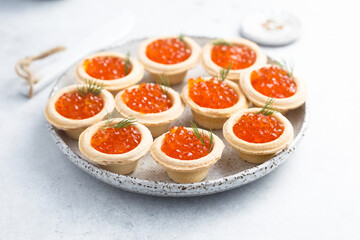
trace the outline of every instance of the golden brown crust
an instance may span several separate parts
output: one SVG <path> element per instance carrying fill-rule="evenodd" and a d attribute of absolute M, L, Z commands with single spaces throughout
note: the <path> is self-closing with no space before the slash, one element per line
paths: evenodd
<path fill-rule="evenodd" d="M 195 122 L 201 126 L 210 129 L 221 129 L 225 121 L 236 112 L 242 109 L 247 109 L 249 104 L 241 90 L 237 84 L 229 80 L 225 80 L 225 84 L 226 83 L 238 94 L 239 98 L 238 102 L 233 106 L 228 108 L 218 109 L 208 108 L 202 107 L 197 104 L 190 98 L 189 93 L 188 85 L 185 86 L 182 91 L 181 96 L 184 101 L 191 109 L 193 113 Z M 212 79 L 212 77 L 205 77 L 203 80 L 208 81 Z"/>
<path fill-rule="evenodd" d="M 182 115 L 185 110 L 185 105 L 181 99 L 180 95 L 176 91 L 172 90 L 174 89 L 163 87 L 167 89 L 168 96 L 170 97 L 173 104 L 172 107 L 165 111 L 158 113 L 148 113 L 146 114 L 135 111 L 128 107 L 122 100 L 122 96 L 125 90 L 118 93 L 115 98 L 115 102 L 116 108 L 120 113 L 124 117 L 128 117 L 132 116 L 140 123 L 148 127 L 151 132 L 153 137 L 157 137 L 166 132 L 171 122 L 175 121 Z M 128 88 L 128 90 L 139 87 L 139 84 Z"/>
<path fill-rule="evenodd" d="M 57 128 L 63 130 L 75 130 L 88 127 L 93 124 L 103 120 L 107 115 L 107 113 L 111 113 L 115 106 L 115 102 L 112 94 L 107 91 L 104 88 L 99 95 L 104 101 L 104 106 L 102 110 L 97 114 L 89 118 L 80 120 L 66 118 L 58 113 L 55 108 L 55 104 L 59 97 L 60 97 L 65 93 L 71 93 L 77 91 L 79 87 L 86 87 L 86 85 L 70 85 L 60 90 L 51 96 L 48 101 L 45 110 L 45 116 L 48 122 L 55 126 Z"/>
<path fill-rule="evenodd" d="M 106 126 L 106 121 L 102 121 L 88 128 L 80 134 L 79 143 L 79 148 L 82 154 L 88 159 L 92 162 L 101 165 L 110 165 L 117 164 L 124 165 L 134 163 L 144 156 L 150 149 L 152 142 L 152 137 L 150 131 L 144 126 L 138 123 L 134 123 L 134 127 L 141 133 L 141 140 L 138 146 L 130 151 L 122 154 L 108 154 L 100 152 L 95 149 L 91 146 L 91 139 L 94 134 L 102 128 Z M 122 118 L 117 118 L 113 120 L 113 124 L 122 120 Z"/>
<path fill-rule="evenodd" d="M 175 64 L 163 64 L 153 61 L 147 57 L 146 50 L 147 46 L 154 41 L 161 39 L 172 38 L 176 38 L 179 36 L 164 36 L 158 37 L 150 38 L 142 42 L 139 47 L 138 52 L 138 58 L 140 62 L 144 65 L 144 67 L 150 74 L 154 79 L 154 80 L 158 80 L 158 75 L 164 75 L 168 76 L 170 85 L 179 84 L 184 80 L 186 73 L 189 69 L 196 67 L 199 61 L 201 49 L 199 45 L 192 39 L 184 36 L 183 38 L 186 44 L 191 50 L 191 54 L 189 58 L 182 62 Z"/>
<path fill-rule="evenodd" d="M 201 50 L 198 44 L 192 39 L 184 36 L 183 38 L 186 44 L 191 50 L 191 54 L 189 58 L 182 62 L 175 64 L 163 64 L 155 62 L 148 58 L 146 54 L 146 49 L 149 44 L 159 39 L 173 38 L 177 38 L 179 36 L 165 36 L 159 37 L 150 38 L 146 40 L 141 43 L 138 52 L 138 57 L 139 61 L 143 64 L 146 70 L 152 73 L 157 74 L 173 74 L 186 71 L 194 67 L 198 64 L 199 59 Z"/>
<path fill-rule="evenodd" d="M 283 112 L 300 107 L 306 100 L 307 96 L 307 89 L 305 83 L 300 79 L 294 76 L 294 82 L 296 83 L 297 89 L 296 93 L 292 96 L 287 98 L 282 98 L 280 99 L 274 98 L 273 107 L 278 110 Z M 242 90 L 248 99 L 257 106 L 263 107 L 270 98 L 260 93 L 254 89 L 251 83 L 251 79 L 250 77 L 252 72 L 261 68 L 260 66 L 259 68 L 250 70 L 244 73 L 240 79 L 239 83 Z M 269 64 L 262 67 L 268 67 L 273 66 Z"/>
<path fill-rule="evenodd" d="M 251 143 L 243 140 L 239 138 L 235 135 L 233 131 L 233 127 L 240 118 L 243 115 L 247 113 L 256 113 L 262 109 L 258 108 L 251 108 L 249 109 L 240 111 L 231 117 L 229 119 L 224 125 L 223 132 L 224 137 L 230 145 L 236 149 L 241 153 L 247 155 L 269 155 L 274 154 L 280 151 L 288 146 L 292 142 L 294 134 L 293 132 L 293 128 L 289 120 L 280 113 L 276 113 L 272 115 L 274 117 L 284 125 L 284 131 L 281 136 L 273 141 L 265 143 Z"/>
<path fill-rule="evenodd" d="M 236 70 L 230 70 L 227 79 L 234 81 L 238 81 L 241 75 L 248 70 L 256 68 L 265 65 L 267 61 L 267 57 L 258 45 L 248 40 L 241 38 L 232 38 L 230 39 L 225 39 L 227 42 L 239 45 L 243 45 L 248 47 L 255 51 L 256 55 L 256 60 L 254 64 L 247 68 Z M 203 67 L 209 74 L 216 77 L 222 68 L 213 62 L 211 58 L 211 54 L 213 43 L 209 42 L 204 46 L 202 50 L 201 61 Z"/>
<path fill-rule="evenodd" d="M 216 117 L 222 118 L 223 117 L 229 117 L 234 113 L 241 109 L 245 109 L 248 107 L 248 103 L 244 95 L 237 84 L 233 82 L 228 80 L 224 80 L 225 83 L 230 87 L 238 94 L 239 98 L 238 102 L 234 105 L 228 108 L 218 109 L 208 108 L 202 107 L 197 104 L 190 98 L 188 85 L 185 86 L 182 91 L 181 96 L 184 101 L 192 110 L 202 114 L 206 116 L 215 118 Z M 204 77 L 203 80 L 208 81 L 212 79 L 212 77 Z"/>
<path fill-rule="evenodd" d="M 213 165 L 221 158 L 222 152 L 224 148 L 224 144 L 220 138 L 213 134 L 214 140 L 214 146 L 212 151 L 207 155 L 201 158 L 192 160 L 181 160 L 170 157 L 165 154 L 161 149 L 166 133 L 155 139 L 155 140 L 151 147 L 151 154 L 155 161 L 162 166 L 168 170 L 178 172 L 182 172 L 187 173 L 199 171 L 203 169 L 207 169 Z M 204 130 L 205 135 L 210 136 L 210 132 Z M 191 130 L 191 128 L 186 128 L 187 130 Z M 201 131 L 203 129 L 198 129 Z"/>
<path fill-rule="evenodd" d="M 185 105 L 181 99 L 179 93 L 170 88 L 163 87 L 167 89 L 168 96 L 169 96 L 173 104 L 168 110 L 158 113 L 148 113 L 146 114 L 135 111 L 130 108 L 123 102 L 122 95 L 124 94 L 125 90 L 118 93 L 115 98 L 115 103 L 116 109 L 120 112 L 122 116 L 126 117 L 133 116 L 138 122 L 147 126 L 152 126 L 166 123 L 170 123 L 177 119 L 181 116 L 185 109 Z M 126 89 L 130 91 L 135 88 L 139 88 L 139 84 Z"/>
<path fill-rule="evenodd" d="M 104 88 L 112 93 L 116 93 L 121 90 L 131 86 L 139 82 L 143 78 L 144 72 L 144 68 L 141 63 L 140 63 L 135 59 L 131 57 L 129 58 L 132 65 L 132 69 L 130 73 L 126 76 L 118 79 L 110 80 L 103 80 L 94 78 L 88 75 L 84 69 L 83 64 L 86 59 L 93 58 L 99 56 L 113 56 L 125 59 L 126 55 L 114 52 L 101 52 L 93 54 L 85 58 L 77 64 L 75 71 L 75 77 L 79 83 L 84 83 L 89 80 L 95 80 L 104 85 Z"/>

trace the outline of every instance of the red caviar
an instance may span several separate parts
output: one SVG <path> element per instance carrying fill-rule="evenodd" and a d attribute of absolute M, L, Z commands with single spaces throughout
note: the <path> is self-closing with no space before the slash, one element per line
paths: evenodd
<path fill-rule="evenodd" d="M 254 64 L 256 60 L 256 52 L 251 49 L 245 46 L 239 45 L 214 45 L 211 52 L 211 58 L 214 63 L 223 68 L 228 68 L 232 64 L 231 70 L 235 70 L 247 68 Z"/>
<path fill-rule="evenodd" d="M 271 115 L 256 114 L 252 113 L 247 113 L 249 114 L 242 115 L 238 121 L 233 127 L 233 131 L 236 136 L 241 139 L 251 143 L 264 143 L 272 141 L 276 139 L 283 133 L 284 129 L 284 125 Z"/>
<path fill-rule="evenodd" d="M 217 109 L 228 108 L 236 104 L 239 98 L 237 94 L 233 88 L 232 88 L 226 83 L 213 78 L 213 79 L 206 81 L 203 78 L 199 77 L 196 79 L 189 79 L 189 95 L 192 100 L 197 104 L 202 107 Z"/>
<path fill-rule="evenodd" d="M 182 41 L 178 38 L 170 38 L 166 39 L 159 39 L 149 44 L 146 49 L 146 54 L 148 58 L 158 63 L 165 64 L 174 64 L 182 62 L 189 58 L 191 54 L 191 51 L 187 45 Z"/>
<path fill-rule="evenodd" d="M 92 136 L 91 141 L 91 146 L 95 149 L 101 152 L 108 154 L 120 154 L 128 152 L 138 146 L 141 140 L 141 133 L 132 125 L 125 128 L 111 128 L 103 129 L 97 132 Z"/>
<path fill-rule="evenodd" d="M 161 149 L 164 153 L 170 157 L 182 160 L 191 160 L 200 158 L 205 156 L 209 154 L 210 144 L 210 139 L 207 137 L 205 137 L 205 146 L 203 146 L 199 139 L 194 134 L 193 130 L 188 130 L 183 127 L 172 127 L 169 132 L 165 135 L 164 142 Z M 201 131 L 200 129 L 200 134 L 202 134 Z"/>
<path fill-rule="evenodd" d="M 126 60 L 123 59 L 119 57 L 113 56 L 100 56 L 89 59 L 86 59 L 83 64 L 83 66 L 87 74 L 97 79 L 106 80 L 111 80 L 118 79 L 124 77 L 130 73 L 132 69 L 132 65 L 128 63 L 128 68 L 126 73 L 125 74 L 126 66 Z"/>
<path fill-rule="evenodd" d="M 276 66 L 272 66 L 268 67 L 264 67 L 251 73 L 251 83 L 255 90 L 264 95 L 273 98 L 285 98 L 293 96 L 296 93 L 297 87 L 292 77 L 290 77 L 286 70 L 280 68 Z"/>
<path fill-rule="evenodd" d="M 122 98 L 125 104 L 130 108 L 135 111 L 143 113 L 157 113 L 165 111 L 172 107 L 173 104 L 171 100 L 161 88 L 159 84 L 149 83 L 141 83 L 138 88 L 134 88 L 131 90 L 127 90 L 123 93 Z"/>
<path fill-rule="evenodd" d="M 79 119 L 77 120 L 89 118 L 95 115 L 100 112 L 103 108 L 104 103 L 102 98 L 99 96 L 88 92 L 85 96 L 81 95 L 77 92 L 72 93 L 65 93 L 60 97 L 58 99 L 55 104 L 55 108 L 58 113 L 63 116 L 67 118 L 74 119 Z"/>

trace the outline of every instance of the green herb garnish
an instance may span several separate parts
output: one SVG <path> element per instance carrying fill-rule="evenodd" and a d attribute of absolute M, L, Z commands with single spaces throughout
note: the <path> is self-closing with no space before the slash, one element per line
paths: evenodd
<path fill-rule="evenodd" d="M 280 68 L 285 70 L 290 78 L 293 78 L 293 72 L 294 66 L 292 62 L 285 60 L 277 61 L 279 60 L 271 59 L 271 61 L 272 63 Z"/>
<path fill-rule="evenodd" d="M 86 85 L 81 87 L 77 86 L 79 87 L 77 89 L 80 96 L 85 96 L 89 93 L 96 95 L 100 94 L 103 89 L 104 89 L 104 85 L 99 83 L 95 80 L 87 80 L 86 83 Z"/>
<path fill-rule="evenodd" d="M 233 65 L 232 61 L 228 68 L 222 68 L 220 71 L 220 80 L 223 81 L 224 81 L 229 73 L 230 70 Z"/>
<path fill-rule="evenodd" d="M 193 130 L 194 134 L 199 140 L 203 146 L 207 146 L 205 144 L 205 134 L 203 130 L 201 134 L 197 126 L 194 122 L 191 121 L 191 126 Z M 213 134 L 211 129 L 210 131 L 210 135 L 209 152 L 213 149 L 214 142 L 214 139 Z"/>
<path fill-rule="evenodd" d="M 125 59 L 125 75 L 127 75 L 131 66 L 130 58 L 130 54 L 128 52 Z"/>
<path fill-rule="evenodd" d="M 180 41 L 185 42 L 184 37 L 184 36 L 181 32 L 178 38 Z"/>
<path fill-rule="evenodd" d="M 212 130 L 210 128 L 210 140 L 209 147 L 210 145 L 209 149 L 209 153 L 213 148 L 214 144 L 214 139 Z"/>
<path fill-rule="evenodd" d="M 120 129 L 121 128 L 125 128 L 132 125 L 136 122 L 136 120 L 135 118 L 131 116 L 123 119 L 119 122 L 115 124 L 111 125 L 114 119 L 114 113 L 116 114 L 118 112 L 114 111 L 111 115 L 110 112 L 107 117 L 106 127 L 103 128 L 105 129 L 112 128 L 116 128 Z"/>
<path fill-rule="evenodd" d="M 223 39 L 217 39 L 213 41 L 212 44 L 215 45 L 220 45 L 233 46 L 233 44 L 228 42 Z"/>
<path fill-rule="evenodd" d="M 277 112 L 278 112 L 278 111 L 274 109 L 272 105 L 274 101 L 274 99 L 273 98 L 269 98 L 262 109 L 258 112 L 255 114 L 261 114 L 266 116 L 271 115 Z"/>
<path fill-rule="evenodd" d="M 156 83 L 160 86 L 161 90 L 166 96 L 167 98 L 168 96 L 168 90 L 170 87 L 170 85 L 169 80 L 167 75 L 164 75 L 160 74 L 159 76 L 160 80 L 157 80 Z"/>

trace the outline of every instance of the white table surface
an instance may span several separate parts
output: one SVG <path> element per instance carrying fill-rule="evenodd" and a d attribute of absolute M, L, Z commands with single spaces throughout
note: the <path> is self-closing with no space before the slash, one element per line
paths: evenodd
<path fill-rule="evenodd" d="M 344 1 L 336 3 L 309 0 L 299 1 L 205 1 L 120 1 L 112 0 L 98 1 L 74 0 L 44 1 L 29 0 L 19 1 L 0 0 L 0 144 L 1 155 L 0 180 L 0 239 L 360 239 L 360 158 L 357 153 L 360 147 L 359 54 L 359 28 L 360 16 L 356 2 Z M 163 198 L 146 196 L 119 190 L 97 180 L 76 167 L 57 148 L 47 131 L 43 112 L 51 85 L 30 100 L 18 93 L 22 80 L 15 74 L 14 65 L 18 59 L 60 44 L 78 40 L 81 35 L 91 30 L 98 20 L 103 21 L 110 15 L 126 8 L 134 14 L 136 21 L 135 26 L 125 39 L 171 33 L 178 33 L 227 37 L 238 36 L 242 15 L 252 9 L 278 7 L 291 11 L 301 19 L 303 30 L 301 39 L 292 45 L 276 48 L 264 48 L 268 54 L 292 58 L 297 72 L 308 83 L 311 112 L 310 126 L 305 137 L 292 158 L 273 172 L 257 181 L 237 189 L 214 195 L 192 198 Z"/>

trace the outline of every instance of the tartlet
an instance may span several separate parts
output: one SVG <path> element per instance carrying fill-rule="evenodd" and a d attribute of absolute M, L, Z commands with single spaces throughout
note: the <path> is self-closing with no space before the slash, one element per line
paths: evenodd
<path fill-rule="evenodd" d="M 287 76 L 286 70 L 282 69 L 275 65 L 267 64 L 265 66 L 245 72 L 240 79 L 240 86 L 242 90 L 246 96 L 254 105 L 259 107 L 263 107 L 270 96 L 274 99 L 273 107 L 283 113 L 286 113 L 286 111 L 300 107 L 306 100 L 307 96 L 307 91 L 305 83 L 302 80 L 291 74 L 291 77 Z M 264 70 L 268 70 L 273 72 L 279 70 L 283 71 L 282 76 L 287 78 L 286 80 L 291 83 L 292 80 L 295 86 L 289 86 L 289 93 L 279 94 L 273 96 L 276 92 L 276 89 L 272 90 L 268 88 L 268 85 L 275 87 L 274 81 L 275 79 L 273 75 L 271 78 L 265 74 L 266 80 L 270 79 L 271 83 L 269 84 L 263 83 L 265 87 L 269 89 L 264 89 L 272 95 L 264 92 L 262 93 L 255 89 L 252 83 L 252 75 Z M 279 84 L 283 89 L 285 84 Z"/>
<path fill-rule="evenodd" d="M 162 37 L 150 38 L 142 42 L 139 47 L 138 52 L 138 57 L 139 61 L 143 64 L 145 68 L 150 74 L 152 78 L 156 81 L 160 81 L 160 75 L 167 76 L 169 80 L 169 84 L 173 85 L 181 83 L 185 78 L 186 74 L 188 70 L 193 68 L 198 65 L 201 50 L 200 46 L 192 39 L 188 37 L 184 36 L 164 36 Z M 160 49 L 163 52 L 157 53 L 160 57 L 156 59 L 155 56 L 152 60 L 148 55 L 149 46 L 160 41 L 165 42 L 170 40 L 177 41 L 173 44 L 184 44 L 185 46 L 177 49 L 166 52 L 166 49 Z M 186 51 L 187 50 L 191 50 L 187 58 L 177 58 L 177 55 L 173 56 L 174 51 Z M 162 61 L 164 58 L 165 60 L 175 58 L 173 61 Z M 185 55 L 181 52 L 181 56 Z M 169 55 L 171 56 L 165 56 L 165 54 Z M 156 54 L 156 51 L 153 52 Z"/>
<path fill-rule="evenodd" d="M 191 97 L 189 93 L 189 83 L 184 87 L 182 91 L 181 96 L 185 103 L 191 108 L 194 120 L 199 126 L 209 129 L 221 129 L 226 120 L 236 112 L 239 110 L 248 108 L 249 104 L 244 95 L 237 84 L 231 81 L 225 79 L 222 83 L 230 87 L 237 96 L 237 101 L 232 106 L 224 108 L 215 108 L 203 107 L 196 103 Z M 201 77 L 201 79 L 205 81 L 215 80 L 217 79 L 210 77 Z M 211 98 L 208 102 L 217 101 Z M 192 82 L 192 79 L 188 80 Z M 217 81 L 222 82 L 218 80 Z"/>
<path fill-rule="evenodd" d="M 265 65 L 267 61 L 267 57 L 258 45 L 248 40 L 240 38 L 230 38 L 232 39 L 219 40 L 215 40 L 208 43 L 203 47 L 201 57 L 201 62 L 204 69 L 211 75 L 216 76 L 222 68 L 228 68 L 232 63 L 232 66 L 227 78 L 233 81 L 238 81 L 240 77 L 245 71 L 259 67 Z M 237 51 L 240 55 L 245 50 L 250 52 L 246 55 L 249 56 L 251 62 L 245 61 L 244 62 L 240 61 L 243 57 L 237 57 L 239 65 L 233 58 L 229 58 L 229 53 L 226 52 L 224 53 L 221 52 L 221 47 L 225 49 L 233 47 L 234 48 L 245 48 Z M 219 64 L 213 60 L 213 55 L 217 60 L 217 56 L 221 56 L 224 59 L 219 59 Z M 213 51 L 219 48 L 220 54 L 213 54 Z M 220 66 L 220 61 L 223 66 Z M 231 52 L 235 51 L 225 50 Z"/>
<path fill-rule="evenodd" d="M 137 166 L 138 162 L 150 149 L 152 142 L 152 137 L 150 131 L 144 126 L 138 123 L 134 123 L 130 126 L 138 132 L 141 137 L 138 145 L 129 151 L 119 154 L 109 154 L 98 150 L 94 148 L 92 143 L 94 135 L 101 131 L 107 131 L 103 129 L 107 126 L 107 121 L 102 121 L 88 128 L 80 135 L 78 144 L 80 152 L 90 161 L 96 164 L 109 171 L 121 174 L 128 174 L 134 171 Z M 120 118 L 116 118 L 111 121 L 113 123 L 118 123 L 124 119 Z M 120 135 L 117 132 L 116 136 Z"/>
<path fill-rule="evenodd" d="M 125 90 L 118 93 L 115 98 L 115 104 L 116 108 L 120 113 L 124 117 L 128 117 L 132 116 L 140 123 L 148 127 L 153 137 L 157 137 L 167 131 L 170 124 L 172 122 L 179 118 L 183 113 L 185 109 L 185 105 L 181 99 L 179 94 L 171 88 L 157 84 L 151 83 L 144 83 L 142 84 L 133 86 Z M 130 93 L 134 90 L 147 87 L 158 91 L 160 89 L 166 93 L 159 92 L 163 96 L 154 96 L 158 99 L 163 97 L 170 99 L 171 105 L 166 110 L 158 112 L 153 112 L 147 113 L 138 111 L 131 108 L 125 103 L 124 96 Z M 156 104 L 156 100 L 152 99 L 148 96 L 146 101 L 155 100 L 149 104 L 152 106 Z"/>
<path fill-rule="evenodd" d="M 143 77 L 144 73 L 144 66 L 135 59 L 131 57 L 124 54 L 113 52 L 100 52 L 91 55 L 80 61 L 77 65 L 75 71 L 75 77 L 79 83 L 83 83 L 89 80 L 95 80 L 103 85 L 105 89 L 115 95 L 119 91 L 128 87 L 134 85 L 140 81 Z M 89 63 L 97 64 L 97 67 L 101 67 L 103 71 L 99 73 L 96 69 L 91 70 Z M 119 68 L 114 73 L 114 69 L 111 68 L 115 66 Z M 116 62 L 108 62 L 112 60 L 110 59 L 117 60 Z M 125 70 L 124 64 L 129 64 Z M 100 60 L 94 63 L 94 60 Z M 104 72 L 108 73 L 106 76 Z"/>
<path fill-rule="evenodd" d="M 64 130 L 69 137 L 73 139 L 78 139 L 81 132 L 91 125 L 103 120 L 107 116 L 107 112 L 108 113 L 112 112 L 115 107 L 114 97 L 111 93 L 104 89 L 96 96 L 101 98 L 103 102 L 103 106 L 101 110 L 95 114 L 90 117 L 85 118 L 81 119 L 75 119 L 63 116 L 56 109 L 56 105 L 60 98 L 66 94 L 76 94 L 81 88 L 85 88 L 89 85 L 70 85 L 60 90 L 51 96 L 48 101 L 47 105 L 45 109 L 45 116 L 48 122 L 55 126 L 57 129 Z"/>
<path fill-rule="evenodd" d="M 271 115 L 279 123 L 283 126 L 283 130 L 280 136 L 270 141 L 262 142 L 250 142 L 239 138 L 234 132 L 234 125 L 238 123 L 242 116 L 246 116 L 248 114 L 255 114 L 262 110 L 261 108 L 252 108 L 240 111 L 231 117 L 225 122 L 223 129 L 223 133 L 224 137 L 228 143 L 238 151 L 240 158 L 248 162 L 253 163 L 262 163 L 267 160 L 273 157 L 277 153 L 289 146 L 293 139 L 294 134 L 292 125 L 287 118 L 285 118 L 282 114 L 278 112 Z M 250 124 L 254 124 L 253 120 Z"/>
<path fill-rule="evenodd" d="M 213 146 L 211 151 L 204 156 L 196 159 L 190 160 L 183 160 L 172 157 L 167 155 L 162 149 L 165 139 L 166 135 L 174 131 L 178 130 L 178 127 L 174 127 L 167 133 L 162 135 L 155 140 L 151 147 L 151 154 L 157 163 L 164 167 L 169 177 L 176 182 L 181 183 L 185 183 L 198 182 L 206 178 L 211 167 L 221 158 L 222 152 L 224 148 L 224 144 L 220 138 L 213 134 Z M 204 133 L 205 137 L 209 138 L 211 136 L 210 132 L 203 130 L 199 129 L 200 133 Z M 186 128 L 180 127 L 186 131 L 194 131 L 190 128 Z M 181 145 L 176 149 L 180 151 Z"/>

